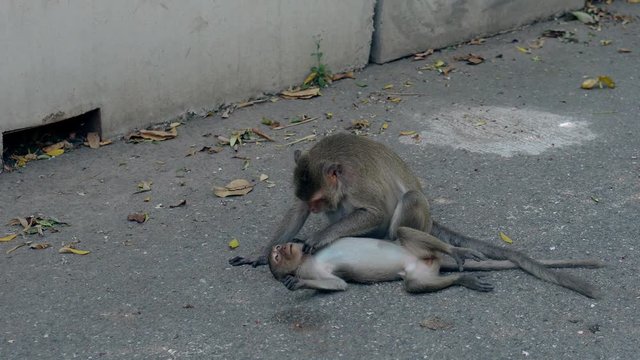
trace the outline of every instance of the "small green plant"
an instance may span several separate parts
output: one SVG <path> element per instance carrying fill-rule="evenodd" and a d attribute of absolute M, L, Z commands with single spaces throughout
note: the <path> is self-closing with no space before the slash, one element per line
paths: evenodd
<path fill-rule="evenodd" d="M 316 47 L 316 51 L 311 54 L 316 60 L 316 65 L 311 68 L 310 73 L 304 81 L 303 84 L 303 88 L 315 86 L 322 88 L 327 87 L 332 81 L 332 75 L 330 70 L 327 65 L 322 62 L 323 53 L 320 50 L 321 38 L 317 38 L 315 41 Z"/>

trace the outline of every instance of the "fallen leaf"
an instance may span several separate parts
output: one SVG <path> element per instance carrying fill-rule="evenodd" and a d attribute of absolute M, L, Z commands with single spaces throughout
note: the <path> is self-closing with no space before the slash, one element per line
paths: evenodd
<path fill-rule="evenodd" d="M 309 99 L 320 95 L 320 88 L 316 87 L 306 89 L 302 90 L 298 89 L 289 91 L 289 90 L 281 92 L 282 97 L 286 99 Z"/>
<path fill-rule="evenodd" d="M 417 134 L 417 131 L 410 130 L 408 131 L 400 131 L 399 135 L 402 136 L 412 136 Z"/>
<path fill-rule="evenodd" d="M 507 236 L 504 232 L 500 231 L 499 233 L 500 239 L 509 244 L 512 244 L 513 242 L 511 238 Z"/>
<path fill-rule="evenodd" d="M 581 88 L 584 89 L 593 89 L 598 83 L 598 79 L 593 78 L 589 78 L 589 79 L 584 80 L 581 85 Z"/>
<path fill-rule="evenodd" d="M 134 193 L 139 193 L 146 192 L 151 190 L 151 185 L 154 183 L 151 181 L 142 181 L 136 185 L 139 190 Z"/>
<path fill-rule="evenodd" d="M 485 43 L 486 41 L 486 39 L 482 38 L 479 38 L 475 39 L 471 39 L 473 40 L 469 41 L 469 45 L 481 45 Z"/>
<path fill-rule="evenodd" d="M 100 137 L 98 133 L 96 132 L 91 132 L 87 134 L 87 141 L 90 148 L 95 149 L 99 148 L 100 146 Z"/>
<path fill-rule="evenodd" d="M 347 72 L 336 74 L 333 75 L 332 78 L 333 81 L 336 81 L 347 78 L 354 79 L 355 79 L 355 77 L 354 73 L 350 71 L 351 72 Z"/>
<path fill-rule="evenodd" d="M 517 50 L 522 53 L 526 54 L 530 54 L 531 53 L 530 49 L 518 46 L 516 46 Z"/>
<path fill-rule="evenodd" d="M 588 25 L 595 24 L 597 23 L 597 20 L 592 16 L 582 11 L 574 11 L 570 13 L 573 15 L 581 22 Z"/>
<path fill-rule="evenodd" d="M 448 76 L 449 73 L 455 69 L 455 67 L 451 66 L 446 66 L 448 67 L 438 68 L 438 71 L 445 76 Z"/>
<path fill-rule="evenodd" d="M 269 176 L 265 174 L 261 174 L 259 177 L 259 181 L 263 182 L 264 181 L 268 179 L 269 177 Z"/>
<path fill-rule="evenodd" d="M 389 125 L 388 122 L 384 122 L 381 127 L 381 130 L 384 130 L 388 129 Z"/>
<path fill-rule="evenodd" d="M 415 61 L 422 60 L 426 59 L 426 58 L 434 53 L 434 49 L 429 49 L 423 52 L 414 54 L 413 60 Z"/>
<path fill-rule="evenodd" d="M 303 82 L 303 85 L 307 85 L 309 84 L 317 77 L 318 73 L 316 72 L 311 72 L 305 79 Z"/>
<path fill-rule="evenodd" d="M 600 40 L 600 45 L 603 46 L 607 46 L 611 44 L 612 44 L 612 40 Z"/>
<path fill-rule="evenodd" d="M 627 0 L 628 3 L 633 4 L 640 4 L 640 0 Z"/>
<path fill-rule="evenodd" d="M 85 255 L 90 253 L 90 251 L 84 250 L 80 250 L 70 246 L 66 246 L 61 248 L 57 251 L 60 253 L 71 253 L 79 255 Z"/>
<path fill-rule="evenodd" d="M 438 317 L 432 317 L 434 318 L 424 320 L 420 322 L 420 326 L 431 330 L 445 330 L 453 328 L 453 323 L 446 321 L 443 320 Z"/>
<path fill-rule="evenodd" d="M 134 140 L 141 140 L 162 141 L 172 139 L 178 135 L 176 127 L 171 127 L 168 131 L 158 130 L 141 130 L 131 133 L 124 138 L 128 141 Z"/>
<path fill-rule="evenodd" d="M 388 98 L 387 96 L 387 100 L 393 103 L 399 104 L 402 100 L 402 98 L 398 97 L 389 96 Z"/>
<path fill-rule="evenodd" d="M 433 67 L 437 69 L 437 68 L 441 68 L 447 65 L 446 64 L 443 60 L 437 60 L 433 65 Z"/>
<path fill-rule="evenodd" d="M 67 146 L 67 144 L 71 145 L 66 141 L 62 141 L 51 145 L 47 146 L 42 149 L 42 151 L 46 153 L 56 150 L 67 148 L 71 148 L 73 146 Z"/>
<path fill-rule="evenodd" d="M 355 85 L 359 87 L 363 87 L 362 88 L 369 86 L 368 85 L 363 83 L 357 82 L 355 82 Z"/>
<path fill-rule="evenodd" d="M 472 65 L 476 65 L 481 63 L 485 60 L 482 56 L 470 53 L 470 54 L 459 56 L 454 57 L 454 60 L 459 61 L 465 61 L 469 64 Z"/>
<path fill-rule="evenodd" d="M 145 202 L 149 202 L 151 201 L 151 197 L 149 196 L 146 197 L 142 200 Z"/>
<path fill-rule="evenodd" d="M 229 248 L 234 249 L 238 247 L 240 245 L 238 240 L 234 238 L 228 244 Z"/>
<path fill-rule="evenodd" d="M 45 152 L 48 156 L 54 157 L 62 155 L 64 153 L 64 149 L 60 148 L 61 149 L 56 149 Z"/>
<path fill-rule="evenodd" d="M 618 51 L 618 53 L 630 53 L 632 52 L 631 49 L 625 48 L 620 48 L 616 51 Z"/>
<path fill-rule="evenodd" d="M 327 119 L 329 120 L 333 118 L 333 114 L 332 112 L 329 112 L 325 113 L 326 120 Z"/>
<path fill-rule="evenodd" d="M 597 86 L 602 89 L 605 86 L 609 88 L 615 88 L 615 83 L 610 77 L 606 76 L 599 76 L 596 78 L 589 78 L 583 81 L 580 88 L 589 90 L 594 88 Z"/>
<path fill-rule="evenodd" d="M 149 217 L 148 218 L 148 214 L 144 213 L 132 213 L 127 216 L 127 220 L 130 221 L 134 221 L 139 223 L 143 223 L 147 221 Z"/>
<path fill-rule="evenodd" d="M 174 205 L 169 205 L 169 208 L 175 208 L 184 206 L 188 203 L 187 202 L 185 199 L 181 199 L 183 200 L 180 200 L 180 202 Z"/>
<path fill-rule="evenodd" d="M 36 243 L 29 245 L 30 249 L 39 250 L 45 249 L 50 247 L 52 246 L 48 243 Z"/>
<path fill-rule="evenodd" d="M 220 147 L 204 146 L 198 151 L 201 152 L 206 152 L 210 154 L 218 153 L 222 151 L 225 148 Z"/>
<path fill-rule="evenodd" d="M 387 84 L 383 86 L 384 91 L 385 90 L 388 90 L 394 88 L 394 85 L 392 84 Z"/>
<path fill-rule="evenodd" d="M 17 237 L 17 234 L 12 234 L 5 236 L 1 238 L 0 237 L 0 242 L 7 242 L 12 240 Z"/>
<path fill-rule="evenodd" d="M 564 30 L 545 30 L 541 35 L 542 37 L 553 38 L 560 38 L 565 36 L 568 32 Z"/>
<path fill-rule="evenodd" d="M 352 130 L 362 130 L 368 128 L 370 125 L 369 121 L 365 119 L 361 119 L 359 120 L 353 120 L 351 126 L 347 127 L 347 129 Z"/>
<path fill-rule="evenodd" d="M 591 200 L 595 202 L 595 203 L 599 203 L 600 201 L 599 199 L 593 196 L 591 196 Z"/>
<path fill-rule="evenodd" d="M 250 182 L 244 179 L 237 179 L 232 181 L 223 187 L 214 186 L 214 194 L 219 197 L 238 196 L 242 196 L 247 194 L 252 191 L 253 187 Z"/>
<path fill-rule="evenodd" d="M 539 49 L 543 47 L 545 42 L 546 41 L 542 38 L 538 38 L 534 40 L 529 42 L 528 44 L 530 49 Z"/>

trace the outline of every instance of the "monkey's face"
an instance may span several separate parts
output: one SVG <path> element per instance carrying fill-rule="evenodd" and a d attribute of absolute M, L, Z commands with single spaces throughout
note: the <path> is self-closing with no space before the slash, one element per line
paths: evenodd
<path fill-rule="evenodd" d="M 331 165 L 319 164 L 319 166 L 311 167 L 308 156 L 305 154 L 298 156 L 296 160 L 296 167 L 294 171 L 295 196 L 306 203 L 310 211 L 316 213 L 327 211 L 332 211 L 336 209 L 340 200 L 339 187 L 339 174 L 338 165 Z"/>
<path fill-rule="evenodd" d="M 301 243 L 285 243 L 287 244 L 276 245 L 273 247 L 269 257 L 269 266 L 272 273 L 277 279 L 280 279 L 287 275 L 294 274 L 297 269 L 303 260 L 304 255 Z"/>

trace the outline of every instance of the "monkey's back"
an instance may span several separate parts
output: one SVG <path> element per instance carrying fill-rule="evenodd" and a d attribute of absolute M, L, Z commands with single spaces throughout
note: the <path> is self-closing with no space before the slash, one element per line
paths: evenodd
<path fill-rule="evenodd" d="M 370 238 L 347 237 L 338 240 L 314 254 L 315 261 L 325 267 L 332 273 L 346 280 L 355 282 L 366 283 L 397 280 L 401 279 L 408 262 L 416 258 L 404 248 L 392 242 Z"/>

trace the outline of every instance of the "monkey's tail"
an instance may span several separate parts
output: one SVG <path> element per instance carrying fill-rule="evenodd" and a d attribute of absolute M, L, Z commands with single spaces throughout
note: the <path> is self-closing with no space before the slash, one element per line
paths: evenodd
<path fill-rule="evenodd" d="M 470 237 L 460 234 L 439 224 L 434 221 L 431 234 L 443 241 L 455 246 L 472 248 L 481 252 L 489 258 L 497 260 L 509 260 L 525 271 L 543 280 L 568 288 L 591 298 L 599 298 L 599 294 L 596 288 L 587 282 L 569 274 L 556 272 L 547 268 L 541 263 L 516 250 L 501 247 Z"/>

